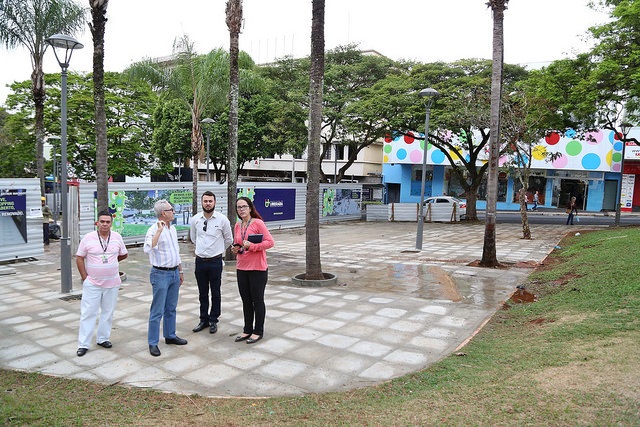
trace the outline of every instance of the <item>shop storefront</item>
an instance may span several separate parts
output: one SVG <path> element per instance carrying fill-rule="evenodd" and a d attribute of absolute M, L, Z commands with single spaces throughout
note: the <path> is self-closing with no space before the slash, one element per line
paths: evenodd
<path fill-rule="evenodd" d="M 545 208 L 564 208 L 571 197 L 575 196 L 580 210 L 597 211 L 615 211 L 619 190 L 624 211 L 640 210 L 640 164 L 640 147 L 630 142 L 625 148 L 625 160 L 622 162 L 623 144 L 612 131 L 604 130 L 590 133 L 580 138 L 572 129 L 563 134 L 551 133 L 534 147 L 527 193 L 528 202 L 532 204 L 534 193 L 538 192 L 539 206 Z M 383 165 L 383 183 L 393 192 L 395 201 L 406 203 L 419 202 L 421 188 L 423 141 L 403 135 L 385 142 Z M 427 151 L 425 197 L 444 194 L 465 198 L 463 187 L 452 172 L 446 156 L 441 150 L 429 144 Z M 522 184 L 506 168 L 500 172 L 498 180 L 498 210 L 519 210 L 519 190 Z M 486 176 L 478 191 L 478 209 L 484 209 L 486 197 Z M 629 135 L 640 134 L 640 128 L 633 128 Z M 548 160 L 548 153 L 558 153 L 553 161 Z M 500 166 L 507 164 L 508 159 L 504 157 L 500 159 Z M 619 173 L 624 165 L 624 174 Z M 476 165 L 482 166 L 484 159 Z"/>

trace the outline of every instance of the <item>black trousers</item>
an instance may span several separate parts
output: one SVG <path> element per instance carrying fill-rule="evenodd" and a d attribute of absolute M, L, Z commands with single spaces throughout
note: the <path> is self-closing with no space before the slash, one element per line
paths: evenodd
<path fill-rule="evenodd" d="M 268 278 L 268 270 L 263 271 L 253 270 L 237 270 L 238 289 L 243 303 L 244 325 L 243 334 L 254 334 L 262 336 L 264 332 L 264 324 L 266 313 L 266 308 L 264 300 L 264 294 Z"/>
<path fill-rule="evenodd" d="M 199 292 L 200 314 L 200 321 L 212 323 L 216 323 L 221 313 L 221 278 L 223 266 L 222 261 L 222 257 L 211 260 L 202 260 L 196 256 L 195 265 L 195 275 Z M 209 302 L 209 293 L 211 299 Z"/>

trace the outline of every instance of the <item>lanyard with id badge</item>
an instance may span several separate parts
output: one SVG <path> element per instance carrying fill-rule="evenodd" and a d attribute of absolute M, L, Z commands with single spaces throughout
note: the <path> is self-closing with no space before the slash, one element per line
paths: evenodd
<path fill-rule="evenodd" d="M 103 251 L 102 259 L 102 263 L 104 264 L 108 264 L 108 255 L 106 254 L 110 240 L 110 234 L 109 232 L 108 238 L 106 242 L 106 247 L 103 243 L 103 240 L 98 231 L 97 231 L 99 239 L 100 244 Z"/>

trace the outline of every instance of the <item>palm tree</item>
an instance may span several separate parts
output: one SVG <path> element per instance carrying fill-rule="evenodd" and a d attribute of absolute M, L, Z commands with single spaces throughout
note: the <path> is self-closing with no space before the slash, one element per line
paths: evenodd
<path fill-rule="evenodd" d="M 198 176 L 197 169 L 198 161 L 201 156 L 203 144 L 203 136 L 201 126 L 201 119 L 205 110 L 220 111 L 228 89 L 228 55 L 223 49 L 216 49 L 203 56 L 196 55 L 193 44 L 186 35 L 174 43 L 174 53 L 175 59 L 169 66 L 146 60 L 132 65 L 129 69 L 130 76 L 149 82 L 155 88 L 165 90 L 172 98 L 177 99 L 190 110 L 192 121 L 191 144 L 191 152 L 193 164 L 193 188 L 192 213 L 196 213 L 198 208 L 197 191 L 197 184 Z"/>
<path fill-rule="evenodd" d="M 92 23 L 89 24 L 92 35 L 94 48 L 93 55 L 93 76 L 96 142 L 96 170 L 97 202 L 98 212 L 108 209 L 108 177 L 107 132 L 104 89 L 104 40 L 108 0 L 90 0 L 92 19 Z"/>
<path fill-rule="evenodd" d="M 242 0 L 229 0 L 226 5 L 226 23 L 228 27 L 230 35 L 230 43 L 229 66 L 230 72 L 229 107 L 229 137 L 227 171 L 227 215 L 230 222 L 234 224 L 236 220 L 237 176 L 238 132 L 238 111 L 239 89 L 239 68 L 238 64 L 239 48 L 239 36 L 241 28 L 243 12 L 242 7 Z M 233 255 L 229 247 L 227 257 L 233 259 Z"/>
<path fill-rule="evenodd" d="M 309 98 L 309 117 L 307 171 L 306 225 L 306 280 L 321 280 L 325 278 L 322 270 L 320 256 L 319 223 L 320 161 L 323 89 L 324 67 L 324 28 L 325 0 L 312 0 L 311 62 Z"/>
<path fill-rule="evenodd" d="M 0 15 L 0 42 L 8 48 L 14 48 L 21 45 L 28 49 L 31 57 L 32 69 L 31 80 L 35 114 L 35 127 L 37 174 L 40 181 L 41 195 L 44 196 L 45 189 L 44 182 L 44 159 L 43 155 L 44 129 L 44 113 L 45 91 L 43 67 L 43 58 L 48 46 L 45 40 L 53 34 L 61 34 L 72 35 L 83 27 L 85 20 L 85 10 L 71 0 L 3 0 L 0 4 L 2 8 Z"/>
<path fill-rule="evenodd" d="M 497 199 L 498 165 L 500 150 L 500 120 L 502 92 L 504 47 L 503 28 L 504 14 L 508 0 L 490 0 L 486 5 L 492 9 L 493 17 L 493 42 L 491 95 L 490 130 L 490 151 L 487 190 L 486 217 L 483 253 L 480 265 L 487 267 L 494 267 L 499 265 L 496 253 L 496 211 Z"/>

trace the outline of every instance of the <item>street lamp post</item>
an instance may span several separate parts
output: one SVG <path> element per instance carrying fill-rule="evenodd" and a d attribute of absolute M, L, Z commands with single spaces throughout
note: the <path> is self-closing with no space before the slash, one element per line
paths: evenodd
<path fill-rule="evenodd" d="M 426 181 L 426 163 L 428 143 L 429 122 L 430 116 L 430 111 L 436 96 L 439 94 L 434 88 L 427 88 L 419 91 L 419 96 L 423 98 L 426 109 L 424 142 L 422 162 L 421 191 L 418 222 L 416 240 L 416 250 L 422 250 L 423 240 L 424 210 L 425 189 Z"/>
<path fill-rule="evenodd" d="M 210 181 L 209 167 L 210 161 L 210 139 L 211 125 L 213 125 L 214 121 L 214 120 L 210 118 L 206 118 L 200 121 L 202 123 L 207 125 L 207 130 L 206 153 L 206 167 L 207 181 Z"/>
<path fill-rule="evenodd" d="M 178 150 L 177 149 L 176 154 L 178 157 L 178 182 L 181 182 L 181 164 L 183 151 L 182 150 Z"/>
<path fill-rule="evenodd" d="M 75 49 L 81 49 L 85 46 L 72 37 L 60 34 L 56 34 L 46 39 L 47 44 L 52 47 L 56 58 L 61 68 L 61 132 L 60 136 L 61 144 L 61 193 L 62 215 L 61 257 L 61 289 L 62 293 L 69 293 L 72 289 L 71 256 L 71 242 L 69 236 L 69 216 L 67 199 L 68 195 L 67 169 L 67 72 L 72 54 Z"/>
<path fill-rule="evenodd" d="M 342 141 L 335 141 L 333 142 L 334 150 L 334 184 L 337 184 L 337 165 L 338 155 L 339 145 Z"/>
<path fill-rule="evenodd" d="M 623 123 L 619 126 L 621 127 L 622 136 L 621 140 L 623 145 L 622 148 L 622 153 L 620 175 L 620 179 L 618 185 L 618 193 L 617 204 L 614 223 L 615 226 L 619 226 L 620 222 L 622 202 L 622 184 L 624 173 L 624 165 L 627 137 L 628 132 L 631 130 L 631 125 L 627 123 Z"/>
<path fill-rule="evenodd" d="M 57 224 L 59 212 L 58 209 L 58 198 L 57 194 L 58 190 L 58 172 L 57 155 L 56 150 L 54 145 L 53 147 L 53 169 L 52 173 L 53 177 L 53 215 L 54 223 Z"/>

